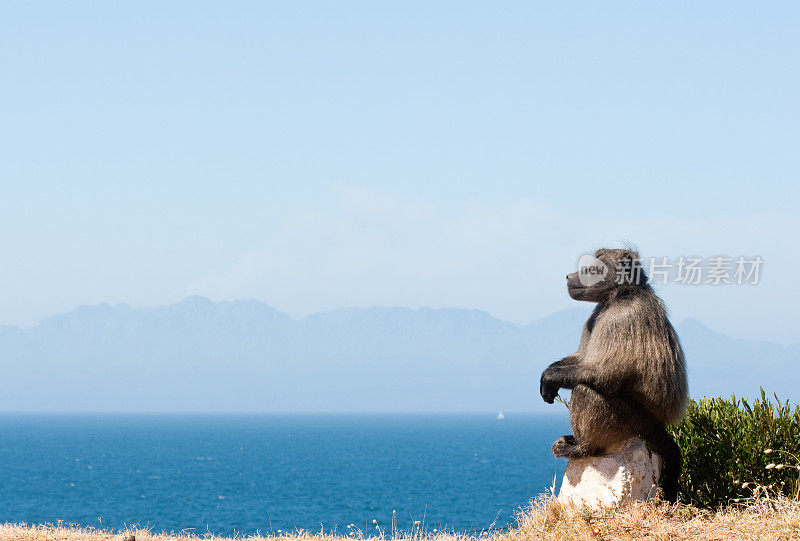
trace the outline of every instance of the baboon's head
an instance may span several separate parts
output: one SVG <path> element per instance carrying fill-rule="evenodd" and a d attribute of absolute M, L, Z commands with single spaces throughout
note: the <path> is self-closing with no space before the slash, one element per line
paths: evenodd
<path fill-rule="evenodd" d="M 599 249 L 593 256 L 584 256 L 581 260 L 578 271 L 567 275 L 567 285 L 569 294 L 573 299 L 578 300 L 601 303 L 606 301 L 613 296 L 632 293 L 643 288 L 648 288 L 646 276 L 640 264 L 638 251 L 626 249 Z"/>

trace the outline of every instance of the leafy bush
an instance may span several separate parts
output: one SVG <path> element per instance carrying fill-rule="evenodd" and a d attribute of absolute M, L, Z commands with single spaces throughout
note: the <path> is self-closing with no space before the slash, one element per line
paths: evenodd
<path fill-rule="evenodd" d="M 761 397 L 750 405 L 746 400 L 733 397 L 728 400 L 719 398 L 691 401 L 684 420 L 670 430 L 682 451 L 684 460 L 681 481 L 681 500 L 703 507 L 717 507 L 728 503 L 733 499 L 751 496 L 753 486 L 772 486 L 773 490 L 796 498 L 798 487 L 798 457 L 800 453 L 800 408 L 778 400 L 777 395 L 773 403 L 761 389 Z"/>

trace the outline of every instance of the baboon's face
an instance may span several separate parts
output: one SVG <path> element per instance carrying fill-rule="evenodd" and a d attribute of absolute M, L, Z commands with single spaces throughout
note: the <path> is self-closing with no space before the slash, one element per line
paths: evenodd
<path fill-rule="evenodd" d="M 601 303 L 605 301 L 615 292 L 623 288 L 632 288 L 639 287 L 646 282 L 646 277 L 640 268 L 638 253 L 630 250 L 612 249 L 599 249 L 594 256 L 601 261 L 607 269 L 602 279 L 593 281 L 588 285 L 580 279 L 579 273 L 587 269 L 581 269 L 566 276 L 569 296 L 576 300 Z"/>
<path fill-rule="evenodd" d="M 613 272 L 608 272 L 606 276 L 600 281 L 591 285 L 587 286 L 582 283 L 579 277 L 579 272 L 574 272 L 567 275 L 567 285 L 569 296 L 575 300 L 593 302 L 603 302 L 609 295 L 614 288 L 614 279 L 609 277 Z"/>

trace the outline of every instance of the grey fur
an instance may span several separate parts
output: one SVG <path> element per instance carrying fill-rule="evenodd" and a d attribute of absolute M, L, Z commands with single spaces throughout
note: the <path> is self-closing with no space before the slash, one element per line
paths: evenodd
<path fill-rule="evenodd" d="M 680 450 L 666 430 L 668 424 L 678 422 L 684 414 L 688 400 L 688 388 L 684 356 L 676 332 L 669 321 L 664 304 L 654 293 L 640 264 L 638 252 L 625 249 L 600 249 L 594 255 L 608 266 L 609 272 L 601 282 L 587 287 L 582 286 L 576 272 L 567 276 L 568 291 L 573 299 L 598 303 L 584 326 L 578 351 L 551 365 L 542 374 L 540 392 L 545 402 L 552 403 L 560 388 L 572 389 L 570 404 L 570 420 L 574 435 L 564 436 L 553 444 L 554 455 L 572 458 L 601 455 L 610 447 L 632 436 L 639 436 L 664 459 L 661 483 L 665 499 L 676 501 L 681 462 Z"/>

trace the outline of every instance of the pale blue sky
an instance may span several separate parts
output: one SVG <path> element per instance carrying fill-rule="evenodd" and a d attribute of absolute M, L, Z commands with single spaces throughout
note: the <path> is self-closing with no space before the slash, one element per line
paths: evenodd
<path fill-rule="evenodd" d="M 345 305 L 461 306 L 485 309 L 502 318 L 524 322 L 571 305 L 562 281 L 582 252 L 604 244 L 632 240 L 646 255 L 761 255 L 765 260 L 763 283 L 752 288 L 665 286 L 661 291 L 677 318 L 691 315 L 730 335 L 798 342 L 798 172 L 800 9 L 796 3 L 705 3 L 359 3 L 21 3 L 5 3 L 0 24 L 2 122 L 0 126 L 0 242 L 0 324 L 31 326 L 44 316 L 93 303 L 165 304 L 195 293 L 216 299 L 256 298 L 295 315 Z"/>

